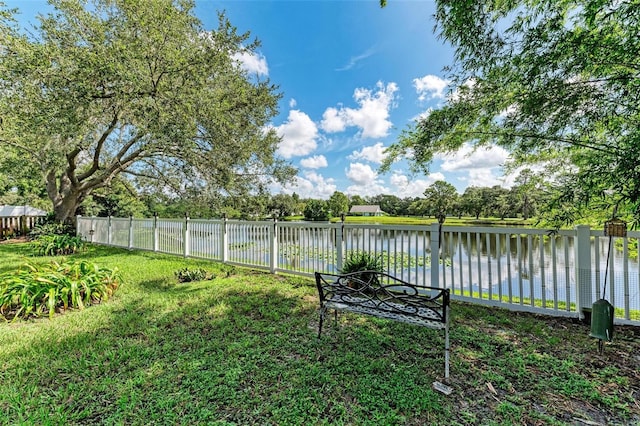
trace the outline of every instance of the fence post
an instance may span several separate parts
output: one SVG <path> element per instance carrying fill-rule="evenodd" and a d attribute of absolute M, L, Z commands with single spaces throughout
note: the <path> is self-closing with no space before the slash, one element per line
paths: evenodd
<path fill-rule="evenodd" d="M 81 215 L 77 215 L 76 218 L 76 236 L 81 236 L 80 233 L 80 221 Z"/>
<path fill-rule="evenodd" d="M 184 257 L 188 257 L 190 254 L 190 240 L 189 219 L 189 215 L 187 211 L 185 214 L 185 219 L 183 231 L 183 246 Z"/>
<path fill-rule="evenodd" d="M 227 215 L 225 212 L 223 215 L 222 226 L 221 233 L 222 231 L 221 246 L 221 250 L 222 262 L 225 263 L 228 261 L 228 220 Z"/>
<path fill-rule="evenodd" d="M 336 270 L 335 272 L 339 273 L 342 269 L 345 256 L 344 249 L 344 224 L 345 218 L 344 213 L 341 217 L 341 222 L 336 228 Z"/>
<path fill-rule="evenodd" d="M 107 243 L 108 245 L 112 245 L 112 219 L 111 215 L 108 216 L 107 227 Z"/>
<path fill-rule="evenodd" d="M 440 287 L 439 282 L 439 259 L 440 255 L 439 251 L 440 241 L 440 223 L 432 223 L 430 227 L 430 240 L 431 260 L 430 264 L 431 281 L 430 286 L 435 287 Z"/>
<path fill-rule="evenodd" d="M 129 219 L 129 229 L 128 248 L 129 250 L 133 249 L 133 217 L 134 216 L 130 215 Z"/>
<path fill-rule="evenodd" d="M 153 218 L 153 251 L 158 253 L 159 249 L 159 242 L 158 217 L 158 213 L 154 211 Z"/>
<path fill-rule="evenodd" d="M 19 219 L 19 235 L 26 235 L 27 233 L 27 218 L 25 215 L 21 215 Z"/>
<path fill-rule="evenodd" d="M 592 290 L 591 267 L 591 251 L 590 228 L 588 225 L 576 225 L 575 257 L 576 273 L 575 271 L 576 294 L 576 308 L 580 319 L 585 319 L 585 312 L 591 312 L 593 300 Z"/>
<path fill-rule="evenodd" d="M 277 218 L 274 214 L 273 221 L 273 225 L 270 229 L 270 239 L 271 243 L 270 252 L 270 272 L 275 275 L 278 263 L 277 261 L 278 257 L 278 239 Z"/>

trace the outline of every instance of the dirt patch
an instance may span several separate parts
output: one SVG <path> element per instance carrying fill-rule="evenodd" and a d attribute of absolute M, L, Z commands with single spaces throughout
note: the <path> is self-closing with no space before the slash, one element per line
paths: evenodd
<path fill-rule="evenodd" d="M 9 239 L 4 240 L 0 240 L 0 244 L 11 244 L 24 243 L 29 241 L 29 238 L 26 236 L 20 236 L 18 237 L 13 237 Z"/>

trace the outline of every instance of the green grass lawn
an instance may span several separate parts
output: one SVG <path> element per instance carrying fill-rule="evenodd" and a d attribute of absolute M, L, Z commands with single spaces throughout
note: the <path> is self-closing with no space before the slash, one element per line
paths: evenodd
<path fill-rule="evenodd" d="M 437 223 L 437 219 L 433 217 L 401 216 L 345 216 L 345 223 L 376 223 L 386 225 L 430 225 L 433 223 Z M 445 226 L 532 226 L 535 222 L 531 220 L 526 220 L 519 218 L 507 218 L 503 219 L 497 218 L 483 218 L 477 219 L 474 217 L 447 217 L 444 223 Z M 341 218 L 333 218 L 331 222 L 339 222 Z"/>
<path fill-rule="evenodd" d="M 314 282 L 306 278 L 275 275 L 196 260 L 93 246 L 77 257 L 121 270 L 125 282 L 109 302 L 45 319 L 0 323 L 0 424 L 168 424 L 355 425 L 582 424 L 638 424 L 640 420 L 640 329 L 616 326 L 615 340 L 598 355 L 596 340 L 588 337 L 588 325 L 565 319 L 554 319 L 457 303 L 453 303 L 451 378 L 452 394 L 447 396 L 432 389 L 432 383 L 443 378 L 443 345 L 441 332 L 373 318 L 344 314 L 327 325 L 321 339 L 317 339 L 317 296 Z M 1 244 L 0 249 L 0 273 L 17 268 L 23 262 L 48 262 L 50 258 L 30 258 L 27 244 Z M 217 276 L 212 280 L 179 284 L 173 272 L 185 267 L 204 268 Z"/>

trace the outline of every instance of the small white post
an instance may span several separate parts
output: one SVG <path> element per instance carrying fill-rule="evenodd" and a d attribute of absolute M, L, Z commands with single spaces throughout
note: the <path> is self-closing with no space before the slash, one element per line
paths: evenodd
<path fill-rule="evenodd" d="M 107 243 L 108 245 L 112 245 L 112 219 L 111 215 L 109 215 L 107 221 Z"/>
<path fill-rule="evenodd" d="M 159 249 L 159 239 L 158 220 L 158 216 L 157 212 L 154 212 L 153 225 L 153 251 L 158 253 Z"/>
<path fill-rule="evenodd" d="M 430 227 L 430 239 L 431 261 L 430 272 L 431 270 L 431 281 L 430 286 L 435 287 L 440 287 L 439 282 L 439 249 L 440 237 L 439 233 L 440 229 L 440 223 L 432 223 Z"/>
<path fill-rule="evenodd" d="M 344 227 L 345 217 L 342 213 L 341 219 L 341 223 L 336 226 L 336 270 L 335 272 L 339 273 L 343 267 L 343 263 L 345 259 L 344 242 Z"/>
<path fill-rule="evenodd" d="M 229 257 L 228 244 L 228 219 L 226 213 L 223 216 L 221 233 L 222 231 L 221 240 L 221 250 L 222 262 L 224 263 L 228 262 Z"/>
<path fill-rule="evenodd" d="M 576 292 L 576 309 L 581 320 L 585 318 L 584 311 L 590 312 L 594 301 L 592 293 L 591 272 L 591 251 L 590 228 L 588 225 L 579 225 L 576 227 L 575 254 L 575 260 L 576 270 L 575 274 Z"/>
<path fill-rule="evenodd" d="M 134 216 L 130 215 L 129 219 L 129 234 L 128 245 L 128 249 L 131 250 L 133 249 L 133 241 L 134 237 L 133 228 L 133 217 Z"/>
<path fill-rule="evenodd" d="M 271 245 L 270 250 L 270 272 L 274 274 L 276 273 L 278 262 L 278 237 L 277 222 L 277 218 L 275 215 L 273 218 L 273 226 L 269 229 Z"/>
<path fill-rule="evenodd" d="M 185 214 L 185 219 L 183 231 L 183 245 L 184 257 L 188 257 L 190 254 L 190 240 L 189 219 L 189 215 L 187 211 Z"/>

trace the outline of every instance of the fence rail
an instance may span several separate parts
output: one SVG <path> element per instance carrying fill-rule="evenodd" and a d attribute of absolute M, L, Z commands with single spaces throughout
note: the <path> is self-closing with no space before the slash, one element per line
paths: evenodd
<path fill-rule="evenodd" d="M 489 227 L 429 226 L 404 226 L 338 223 L 169 219 L 150 219 L 78 217 L 77 231 L 85 240 L 95 243 L 207 259 L 277 272 L 284 272 L 312 277 L 315 271 L 332 273 L 341 270 L 344 260 L 353 253 L 364 251 L 379 256 L 387 272 L 403 280 L 422 285 L 449 288 L 453 298 L 464 301 L 552 315 L 582 317 L 590 311 L 593 302 L 604 297 L 615 306 L 615 323 L 640 325 L 640 272 L 638 245 L 640 232 L 629 232 L 626 237 L 606 237 L 602 231 L 583 226 L 556 232 L 538 229 Z"/>

